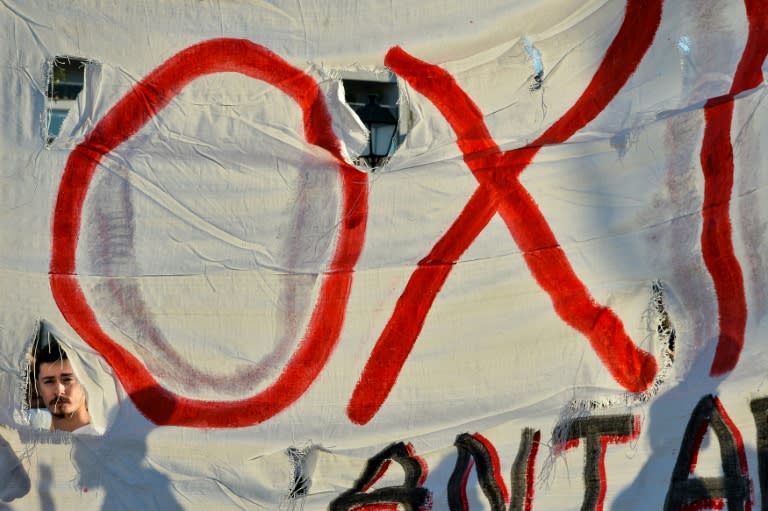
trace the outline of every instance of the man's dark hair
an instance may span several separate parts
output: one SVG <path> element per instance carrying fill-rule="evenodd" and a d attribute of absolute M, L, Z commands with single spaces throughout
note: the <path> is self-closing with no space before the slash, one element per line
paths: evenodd
<path fill-rule="evenodd" d="M 49 336 L 48 342 L 44 345 L 37 348 L 34 355 L 34 377 L 36 381 L 39 376 L 39 371 L 41 363 L 49 363 L 62 361 L 68 359 L 66 352 L 58 343 L 53 336 Z"/>

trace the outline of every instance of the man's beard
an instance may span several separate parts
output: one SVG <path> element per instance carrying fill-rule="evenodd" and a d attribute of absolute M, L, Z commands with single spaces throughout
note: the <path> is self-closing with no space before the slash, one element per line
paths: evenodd
<path fill-rule="evenodd" d="M 56 404 L 71 404 L 68 398 L 57 398 L 51 401 L 49 405 L 49 410 L 51 414 L 54 418 L 61 419 L 66 418 L 67 414 L 62 411 L 57 412 Z"/>

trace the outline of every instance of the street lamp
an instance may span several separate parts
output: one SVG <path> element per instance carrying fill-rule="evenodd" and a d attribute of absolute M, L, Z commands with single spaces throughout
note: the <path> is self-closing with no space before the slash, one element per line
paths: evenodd
<path fill-rule="evenodd" d="M 395 141 L 398 125 L 398 120 L 389 110 L 378 104 L 376 95 L 368 95 L 369 103 L 355 110 L 360 119 L 369 130 L 369 142 L 367 148 L 360 155 L 360 159 L 366 162 L 369 168 L 374 169 L 385 163 L 389 156 Z"/>

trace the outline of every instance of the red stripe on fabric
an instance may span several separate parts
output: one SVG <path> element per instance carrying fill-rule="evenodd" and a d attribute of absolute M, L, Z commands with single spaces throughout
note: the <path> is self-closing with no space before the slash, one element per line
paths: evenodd
<path fill-rule="evenodd" d="M 535 488 L 535 462 L 540 444 L 541 432 L 537 430 L 534 434 L 531 450 L 527 461 L 526 476 L 526 494 L 525 498 L 524 511 L 532 511 Z"/>
<path fill-rule="evenodd" d="M 711 376 L 719 376 L 731 371 L 737 364 L 743 347 L 748 313 L 742 270 L 734 250 L 730 214 L 730 205 L 734 176 L 733 148 L 731 138 L 732 119 L 735 96 L 763 82 L 762 65 L 768 53 L 768 6 L 761 0 L 749 0 L 745 2 L 749 31 L 745 48 L 737 68 L 729 94 L 725 97 L 710 99 L 705 106 L 705 127 L 700 158 L 704 179 L 704 196 L 702 208 L 703 226 L 701 238 L 702 254 L 706 266 L 712 278 L 717 298 L 719 319 L 719 338 L 710 372 Z"/>
<path fill-rule="evenodd" d="M 607 488 L 607 479 L 605 467 L 605 455 L 609 441 L 609 437 L 600 437 L 600 451 L 598 460 L 599 486 L 599 492 L 597 502 L 595 507 L 595 511 L 603 511 L 604 501 Z"/>

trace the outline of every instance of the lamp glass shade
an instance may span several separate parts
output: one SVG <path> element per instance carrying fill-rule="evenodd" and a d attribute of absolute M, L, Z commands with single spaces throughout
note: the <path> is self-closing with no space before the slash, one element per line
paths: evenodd
<path fill-rule="evenodd" d="M 393 144 L 395 132 L 397 128 L 397 124 L 390 124 L 374 123 L 369 126 L 370 134 L 370 141 L 368 153 L 380 157 L 389 156 Z"/>
<path fill-rule="evenodd" d="M 396 132 L 398 128 L 398 120 L 388 109 L 383 107 L 377 103 L 377 97 L 374 95 L 369 95 L 369 103 L 355 110 L 358 116 L 368 129 L 370 133 L 369 138 L 369 143 L 365 150 L 360 156 L 368 161 L 371 166 L 376 166 L 380 163 L 381 159 L 389 156 L 392 151 L 394 145 Z"/>

